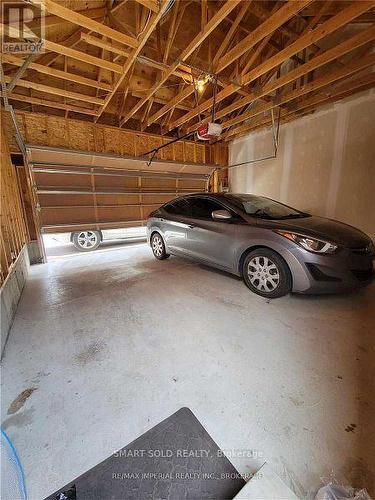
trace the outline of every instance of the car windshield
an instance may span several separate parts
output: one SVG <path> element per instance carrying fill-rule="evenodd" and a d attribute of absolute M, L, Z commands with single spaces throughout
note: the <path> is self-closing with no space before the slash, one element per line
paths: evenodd
<path fill-rule="evenodd" d="M 309 217 L 309 214 L 301 212 L 292 208 L 270 199 L 264 197 L 248 194 L 226 194 L 225 196 L 229 202 L 244 211 L 249 215 L 257 218 L 275 220 Z"/>

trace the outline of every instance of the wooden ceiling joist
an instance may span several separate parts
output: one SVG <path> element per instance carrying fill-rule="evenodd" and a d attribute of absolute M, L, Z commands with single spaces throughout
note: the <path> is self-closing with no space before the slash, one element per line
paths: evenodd
<path fill-rule="evenodd" d="M 61 109 L 66 111 L 95 116 L 97 112 L 94 110 L 80 107 L 70 104 L 66 104 L 62 102 L 52 101 L 48 100 L 44 98 L 38 98 L 24 95 L 12 92 L 13 93 L 8 94 L 8 99 L 25 103 L 56 109 Z M 2 98 L 2 93 L 0 93 L 0 94 Z"/>
<path fill-rule="evenodd" d="M 293 100 L 331 84 L 343 78 L 350 76 L 355 73 L 370 67 L 375 64 L 375 54 L 370 54 L 354 61 L 340 69 L 336 69 L 316 79 L 302 87 L 291 91 L 281 96 L 279 100 L 263 104 L 260 105 L 250 111 L 239 116 L 240 121 L 244 121 L 262 113 L 283 105 Z M 228 133 L 223 136 L 229 137 L 241 132 L 246 125 L 242 125 L 229 131 Z M 225 129 L 233 125 L 233 121 L 229 120 L 221 124 Z"/>
<path fill-rule="evenodd" d="M 92 19 L 76 11 L 67 8 L 51 0 L 41 0 L 41 2 L 44 6 L 46 11 L 81 27 L 86 28 L 103 36 L 107 37 L 125 45 L 135 48 L 139 45 L 137 39 L 129 36 Z M 32 3 L 40 3 L 40 0 L 31 0 Z"/>
<path fill-rule="evenodd" d="M 141 36 L 138 45 L 129 56 L 122 70 L 122 73 L 118 79 L 116 83 L 112 92 L 108 94 L 103 105 L 98 114 L 97 120 L 105 110 L 115 93 L 118 89 L 126 77 L 129 71 L 133 65 L 144 46 L 156 27 L 163 15 L 168 5 L 167 0 L 164 0 L 162 4 L 158 13 L 152 15 Z M 123 121 L 119 123 L 122 125 Z"/>
<path fill-rule="evenodd" d="M 119 48 L 115 46 L 110 42 L 88 34 L 86 33 L 81 33 L 80 38 L 84 41 L 93 46 L 100 47 L 108 51 L 117 54 L 127 59 L 130 55 L 130 50 L 124 49 Z M 136 59 L 140 63 L 153 68 L 158 69 L 162 71 L 169 69 L 168 65 L 164 63 L 157 61 L 141 55 L 138 55 Z M 192 79 L 190 74 L 181 70 L 177 70 L 172 74 L 192 83 Z"/>
<path fill-rule="evenodd" d="M 294 15 L 295 15 L 301 10 L 313 1 L 311 0 L 297 0 L 286 3 L 256 29 L 235 46 L 235 47 L 228 52 L 218 61 L 217 72 L 224 70 L 229 65 L 269 34 L 274 32 L 277 28 L 281 26 Z"/>
<path fill-rule="evenodd" d="M 113 63 L 102 58 L 96 57 L 86 53 L 63 45 L 53 42 L 49 40 L 45 40 L 44 43 L 45 49 L 77 60 L 83 62 L 91 64 L 100 68 L 106 69 L 116 73 L 121 74 L 122 70 L 121 65 Z"/>
<path fill-rule="evenodd" d="M 15 82 L 15 88 L 8 90 L 8 96 L 15 107 L 37 106 L 47 113 L 65 116 L 71 112 L 90 118 L 122 127 L 129 121 L 129 127 L 138 130 L 160 130 L 165 134 L 192 133 L 199 123 L 211 121 L 215 80 L 218 85 L 215 97 L 215 120 L 221 122 L 225 131 L 220 140 L 228 140 L 267 124 L 270 118 L 264 115 L 279 105 L 284 122 L 309 112 L 322 104 L 374 84 L 374 74 L 352 76 L 359 71 L 365 73 L 374 56 L 371 52 L 375 38 L 375 0 L 347 0 L 343 1 L 293 0 L 274 2 L 264 2 L 260 0 L 223 0 L 216 2 L 205 0 L 176 0 L 167 14 L 170 4 L 169 0 L 115 0 L 78 4 L 56 0 L 42 0 L 46 10 L 45 23 L 47 37 L 44 41 L 44 53 L 31 58 L 20 54 L 3 53 L 2 61 L 6 82 Z M 201 94 L 196 91 L 194 80 L 204 73 L 214 77 Z M 5 33 L 16 38 L 20 35 L 14 25 L 9 25 Z M 356 21 L 364 23 L 348 30 L 348 25 Z M 34 19 L 32 26 L 38 33 L 38 19 Z"/>
<path fill-rule="evenodd" d="M 335 31 L 346 24 L 350 20 L 368 10 L 375 5 L 375 1 L 369 1 L 365 2 L 355 2 L 341 12 L 310 32 L 306 34 L 296 41 L 274 56 L 266 60 L 248 73 L 242 77 L 242 84 L 247 85 L 283 62 L 309 45 L 319 40 L 325 36 Z M 169 125 L 168 129 L 172 130 L 188 122 L 200 113 L 204 112 L 212 106 L 213 99 L 211 98 L 198 106 L 197 109 L 185 115 Z M 219 102 L 237 91 L 235 85 L 231 84 L 226 88 L 219 92 L 216 97 L 216 102 Z"/>
<path fill-rule="evenodd" d="M 38 83 L 20 79 L 17 82 L 17 86 L 31 89 L 48 94 L 52 94 L 68 98 L 69 99 L 82 101 L 94 104 L 99 106 L 103 105 L 103 99 L 76 92 L 69 91 L 55 87 L 53 87 Z M 4 76 L 6 84 L 7 83 L 11 82 L 12 78 L 8 76 Z"/>
<path fill-rule="evenodd" d="M 65 71 L 60 70 L 36 63 L 31 62 L 28 67 L 31 69 L 44 74 L 61 79 L 70 81 L 81 85 L 85 85 L 91 87 L 103 90 L 109 91 L 113 88 L 109 84 L 88 78 Z M 3 54 L 2 57 L 3 62 L 11 64 L 17 66 L 21 66 L 23 62 L 22 59 L 11 54 Z"/>
<path fill-rule="evenodd" d="M 213 57 L 212 66 L 216 72 L 217 70 L 217 66 L 218 62 L 224 51 L 228 48 L 231 41 L 240 23 L 244 17 L 252 2 L 252 0 L 248 0 L 247 2 L 243 2 L 243 4 L 239 6 L 240 8 L 235 19 L 232 24 L 220 46 L 216 52 L 214 59 Z"/>
<path fill-rule="evenodd" d="M 281 110 L 281 115 L 280 120 L 282 124 L 293 120 L 313 111 L 318 107 L 324 106 L 343 98 L 349 97 L 358 92 L 373 87 L 375 83 L 375 71 L 347 83 L 333 88 L 331 87 L 323 91 L 318 94 L 302 100 L 289 108 L 287 107 Z M 247 134 L 261 128 L 272 126 L 272 120 L 270 116 L 265 117 L 267 118 L 262 118 L 242 128 L 242 131 L 236 135 L 236 138 Z M 227 137 L 226 140 L 232 140 L 234 137 Z"/>
<path fill-rule="evenodd" d="M 288 59 L 293 55 L 299 52 L 337 30 L 348 23 L 351 20 L 360 15 L 367 10 L 375 6 L 375 1 L 362 1 L 354 2 L 335 16 L 301 37 L 274 56 L 267 60 L 243 77 L 242 82 L 245 86 L 277 66 L 284 61 Z"/>
<path fill-rule="evenodd" d="M 309 73 L 330 62 L 374 40 L 375 40 L 375 26 L 356 34 L 345 41 L 324 52 L 320 55 L 313 58 L 308 62 L 270 82 L 261 88 L 258 88 L 256 93 L 251 93 L 247 96 L 224 108 L 218 111 L 216 115 L 217 119 L 222 118 L 236 110 L 245 106 L 263 97 Z M 241 121 L 240 117 L 232 119 L 232 125 Z"/>
<path fill-rule="evenodd" d="M 157 0 L 136 0 L 138 3 L 146 7 L 150 10 L 156 13 L 160 12 L 159 11 L 159 7 L 158 2 Z"/>
<path fill-rule="evenodd" d="M 203 42 L 210 34 L 221 22 L 226 16 L 229 13 L 239 4 L 241 0 L 226 0 L 224 4 L 199 33 L 194 38 L 184 50 L 178 59 L 171 65 L 170 69 L 164 72 L 158 82 L 154 85 L 143 99 L 137 103 L 121 122 L 121 126 L 128 121 L 155 93 L 171 75 L 176 70 L 180 63 L 186 60 Z"/>
<path fill-rule="evenodd" d="M 93 8 L 76 11 L 83 14 L 87 17 L 93 19 L 99 19 L 103 18 L 106 14 L 106 10 L 105 7 Z M 47 15 L 43 16 L 44 28 L 49 28 L 57 26 L 61 26 L 62 23 L 67 23 L 71 21 L 63 19 L 55 15 Z M 41 25 L 39 18 L 36 18 L 28 23 L 28 27 L 34 32 L 40 31 Z"/>
<path fill-rule="evenodd" d="M 68 46 L 64 45 L 45 39 L 43 40 L 44 48 L 47 51 L 54 52 L 79 61 L 91 64 L 95 66 L 103 68 L 116 73 L 122 73 L 122 66 L 100 58 L 72 48 Z M 9 26 L 7 28 L 9 34 L 17 38 L 18 34 L 18 30 Z M 1 32 L 3 33 L 5 28 L 3 24 L 0 24 Z"/>

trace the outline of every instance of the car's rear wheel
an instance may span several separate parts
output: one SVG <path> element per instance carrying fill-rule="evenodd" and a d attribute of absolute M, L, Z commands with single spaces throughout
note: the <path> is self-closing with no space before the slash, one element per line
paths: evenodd
<path fill-rule="evenodd" d="M 265 248 L 259 248 L 249 253 L 245 258 L 243 264 L 242 272 L 245 283 L 253 292 L 264 297 L 271 298 L 276 298 L 281 297 L 289 293 L 292 287 L 292 277 L 288 266 L 282 257 L 272 250 Z"/>
<path fill-rule="evenodd" d="M 154 256 L 159 260 L 163 260 L 169 257 L 170 256 L 166 251 L 164 242 L 162 236 L 157 232 L 152 235 L 151 240 L 151 246 Z"/>
<path fill-rule="evenodd" d="M 101 241 L 101 235 L 99 231 L 93 231 L 90 230 L 86 231 L 82 231 L 73 233 L 72 241 L 75 247 L 80 251 L 85 252 L 95 250 L 100 245 Z"/>

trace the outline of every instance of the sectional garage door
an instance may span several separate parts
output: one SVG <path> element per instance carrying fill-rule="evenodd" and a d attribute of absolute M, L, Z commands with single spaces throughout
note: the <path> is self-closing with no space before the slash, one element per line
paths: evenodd
<path fill-rule="evenodd" d="M 217 165 L 189 164 L 178 162 L 154 160 L 150 166 L 145 159 L 46 147 L 27 145 L 27 155 L 29 172 L 31 176 L 34 190 L 34 200 L 37 206 L 40 229 L 44 232 L 58 232 L 71 231 L 85 228 L 98 229 L 106 229 L 144 224 L 148 214 L 162 204 L 181 194 L 206 190 L 209 177 Z"/>

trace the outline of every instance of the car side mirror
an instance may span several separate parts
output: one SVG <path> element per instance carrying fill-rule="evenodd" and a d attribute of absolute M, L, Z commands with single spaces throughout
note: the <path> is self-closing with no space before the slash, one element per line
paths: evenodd
<path fill-rule="evenodd" d="M 219 221 L 227 221 L 232 219 L 232 215 L 231 214 L 228 210 L 224 209 L 220 209 L 222 210 L 214 210 L 211 215 L 212 215 L 212 219 Z"/>

